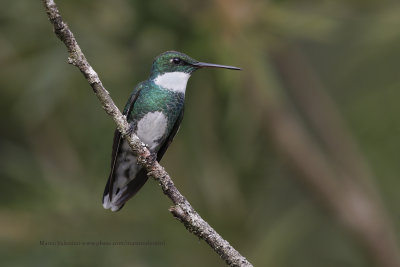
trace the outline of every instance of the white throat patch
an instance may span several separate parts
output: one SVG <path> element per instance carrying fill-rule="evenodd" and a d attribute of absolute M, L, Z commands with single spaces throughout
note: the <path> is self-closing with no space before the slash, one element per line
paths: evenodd
<path fill-rule="evenodd" d="M 154 80 L 155 84 L 159 85 L 159 86 L 172 91 L 185 93 L 187 83 L 190 76 L 190 74 L 183 72 L 171 72 L 169 73 L 165 73 L 157 76 Z"/>

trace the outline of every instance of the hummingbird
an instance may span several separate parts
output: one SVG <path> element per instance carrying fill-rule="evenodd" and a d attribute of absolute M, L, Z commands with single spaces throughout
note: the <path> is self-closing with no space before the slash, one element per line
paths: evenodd
<path fill-rule="evenodd" d="M 236 67 L 200 62 L 183 53 L 175 51 L 167 51 L 156 57 L 153 62 L 149 78 L 137 85 L 131 94 L 123 112 L 129 124 L 130 128 L 148 148 L 153 155 L 160 161 L 178 131 L 183 118 L 185 94 L 187 83 L 192 73 L 201 68 L 221 68 L 235 70 L 241 70 Z M 104 208 L 113 211 L 119 211 L 131 197 L 139 191 L 148 179 L 146 170 L 137 164 L 137 158 L 117 128 L 114 134 L 110 174 L 104 192 L 102 202 Z"/>

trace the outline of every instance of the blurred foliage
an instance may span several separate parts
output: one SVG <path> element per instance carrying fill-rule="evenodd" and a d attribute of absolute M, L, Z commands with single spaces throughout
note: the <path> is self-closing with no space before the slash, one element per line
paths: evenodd
<path fill-rule="evenodd" d="M 88 59 L 99 74 L 117 105 L 122 108 L 130 92 L 138 82 L 147 78 L 153 58 L 161 52 L 172 49 L 184 52 L 199 60 L 243 67 L 243 71 L 201 70 L 192 77 L 187 90 L 185 117 L 180 132 L 162 162 L 181 191 L 198 211 L 215 229 L 256 266 L 371 266 L 367 253 L 313 198 L 303 184 L 292 178 L 297 175 L 288 166 L 265 131 L 263 109 L 252 102 L 253 97 L 267 98 L 277 94 L 286 95 L 285 89 L 270 59 L 270 53 L 290 45 L 300 49 L 334 100 L 377 179 L 376 183 L 395 225 L 399 229 L 400 167 L 398 163 L 400 122 L 399 88 L 400 30 L 400 4 L 396 1 L 359 1 L 230 0 L 202 1 L 77 0 L 57 2 L 62 14 L 76 36 Z M 0 266 L 13 266 L 218 266 L 224 264 L 207 245 L 190 234 L 168 212 L 169 202 L 153 180 L 118 213 L 111 213 L 102 209 L 101 196 L 108 174 L 114 124 L 102 110 L 87 83 L 77 69 L 66 63 L 67 52 L 53 33 L 40 1 L 2 1 L 0 12 L 0 116 L 2 127 L 0 143 Z M 39 241 L 166 241 L 163 247 L 120 246 L 91 247 L 77 246 L 40 246 Z M 266 89 L 262 93 L 251 89 L 256 83 Z"/>

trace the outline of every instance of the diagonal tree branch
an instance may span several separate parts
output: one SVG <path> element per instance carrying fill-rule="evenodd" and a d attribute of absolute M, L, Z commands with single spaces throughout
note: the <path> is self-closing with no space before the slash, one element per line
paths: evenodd
<path fill-rule="evenodd" d="M 65 44 L 69 53 L 68 62 L 73 65 L 79 68 L 91 86 L 94 92 L 100 101 L 106 113 L 112 117 L 122 135 L 127 141 L 132 149 L 138 155 L 138 163 L 148 171 L 148 175 L 155 179 L 160 184 L 165 195 L 169 197 L 174 204 L 169 210 L 177 219 L 183 223 L 188 230 L 208 243 L 213 250 L 230 266 L 252 266 L 250 262 L 237 251 L 225 240 L 204 220 L 200 216 L 192 207 L 183 195 L 178 191 L 169 175 L 150 153 L 146 146 L 140 140 L 135 134 L 130 133 L 129 129 L 129 125 L 126 119 L 115 105 L 108 92 L 104 87 L 97 74 L 88 62 L 80 48 L 73 34 L 67 25 L 63 20 L 55 3 L 54 0 L 43 0 L 47 15 L 54 28 L 55 33 L 60 40 Z"/>

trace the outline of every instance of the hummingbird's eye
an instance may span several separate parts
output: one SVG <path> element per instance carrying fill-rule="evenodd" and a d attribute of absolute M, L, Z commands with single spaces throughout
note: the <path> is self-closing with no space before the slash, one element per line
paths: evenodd
<path fill-rule="evenodd" d="M 181 59 L 177 58 L 173 58 L 172 60 L 171 58 L 171 62 L 177 65 L 181 63 Z"/>

